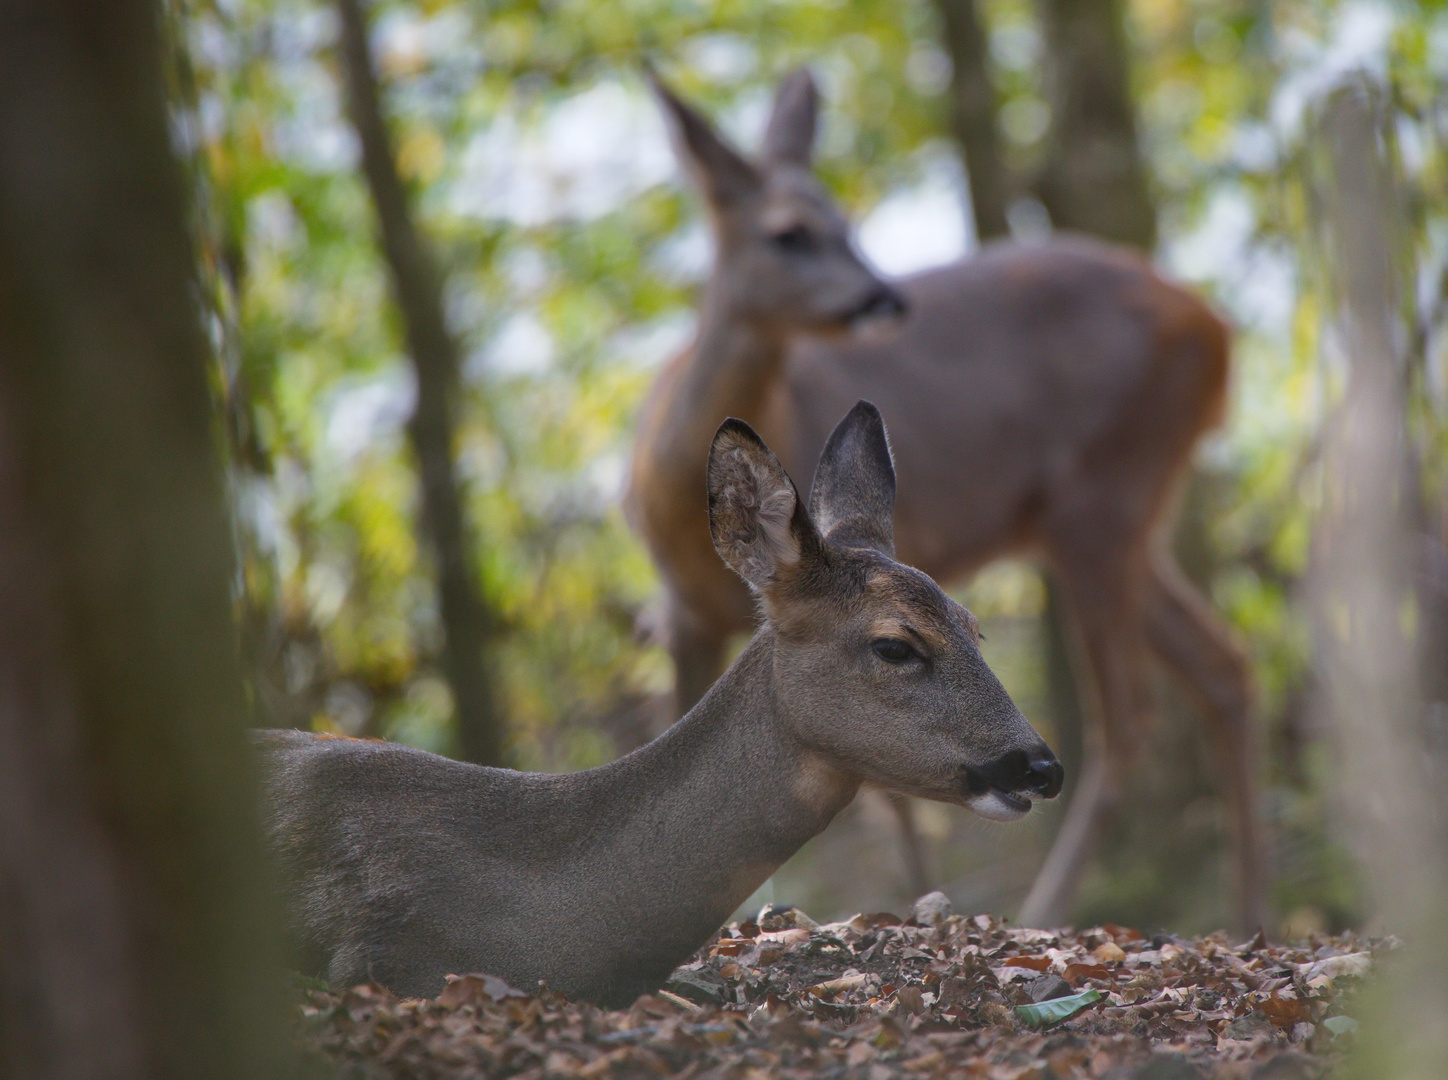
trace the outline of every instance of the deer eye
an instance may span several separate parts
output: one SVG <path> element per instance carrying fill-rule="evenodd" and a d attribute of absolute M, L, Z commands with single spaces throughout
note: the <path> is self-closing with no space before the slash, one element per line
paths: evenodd
<path fill-rule="evenodd" d="M 780 250 L 796 254 L 808 251 L 814 246 L 813 236 L 804 225 L 794 225 L 772 235 L 771 240 Z"/>
<path fill-rule="evenodd" d="M 896 664 L 903 664 L 917 657 L 915 650 L 905 641 L 897 639 L 883 638 L 873 641 L 872 647 L 877 656 L 889 663 Z"/>

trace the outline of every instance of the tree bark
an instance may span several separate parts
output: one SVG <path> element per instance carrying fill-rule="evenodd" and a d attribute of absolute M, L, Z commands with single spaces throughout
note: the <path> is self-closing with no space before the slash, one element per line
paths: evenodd
<path fill-rule="evenodd" d="M 445 640 L 445 666 L 454 698 L 461 757 L 480 764 L 504 764 L 502 720 L 488 660 L 488 645 L 495 622 L 476 584 L 460 485 L 454 463 L 459 350 L 446 325 L 440 274 L 414 223 L 383 116 L 378 83 L 369 51 L 366 21 L 358 0 L 337 0 L 341 19 L 341 48 L 349 113 L 361 143 L 363 168 L 376 211 L 383 250 L 390 269 L 394 296 L 405 322 L 408 347 L 416 373 L 417 405 L 408 428 L 420 472 L 424 522 L 437 566 L 439 596 Z"/>
<path fill-rule="evenodd" d="M 1006 212 L 1009 198 L 1009 177 L 1002 153 L 998 128 L 998 102 L 990 66 L 987 36 L 973 0 L 935 0 L 944 47 L 953 64 L 950 89 L 950 125 L 965 162 L 977 235 L 981 243 L 1010 235 Z"/>
<path fill-rule="evenodd" d="M 1337 295 L 1338 331 L 1349 362 L 1346 392 L 1325 438 L 1323 513 L 1315 538 L 1312 596 L 1325 728 L 1335 734 L 1339 758 L 1338 797 L 1352 847 L 1379 920 L 1413 944 L 1365 1001 L 1359 1052 L 1347 1076 L 1421 1078 L 1440 1075 L 1448 1046 L 1448 932 L 1442 917 L 1448 890 L 1448 826 L 1445 816 L 1443 749 L 1426 735 L 1419 640 L 1424 631 L 1414 577 L 1417 491 L 1408 431 L 1408 368 L 1397 348 L 1406 339 L 1397 309 L 1400 284 L 1395 234 L 1403 217 L 1395 191 L 1395 176 L 1382 148 L 1391 144 L 1378 92 L 1365 84 L 1349 84 L 1330 101 L 1322 131 L 1328 166 L 1328 255 Z"/>
<path fill-rule="evenodd" d="M 171 153 L 163 89 L 160 6 L 135 0 L 12 0 L 0 8 L 0 1075 L 21 1078 L 248 1078 L 296 1075 L 283 1024 L 276 908 L 263 867 L 232 608 L 233 562 L 207 384 L 207 360 L 180 172 Z"/>
<path fill-rule="evenodd" d="M 1037 179 L 1036 188 L 1056 228 L 1083 232 L 1150 251 L 1156 242 L 1156 222 L 1145 168 L 1139 148 L 1130 85 L 1130 65 L 1120 0 L 1038 0 L 1047 53 L 1047 92 L 1051 115 L 1046 161 Z"/>

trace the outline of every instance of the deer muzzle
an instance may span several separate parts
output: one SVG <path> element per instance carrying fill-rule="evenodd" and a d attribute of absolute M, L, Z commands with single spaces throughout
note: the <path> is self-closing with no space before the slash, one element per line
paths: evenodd
<path fill-rule="evenodd" d="M 898 319 L 907 314 L 909 309 L 908 302 L 898 291 L 882 282 L 849 317 L 852 324 L 879 319 Z"/>
<path fill-rule="evenodd" d="M 1049 799 L 1058 796 L 1064 783 L 1064 768 L 1051 750 L 1042 744 L 1030 750 L 1013 750 L 981 765 L 969 765 L 961 767 L 962 781 L 967 802 L 977 813 L 994 820 L 1009 820 L 1028 813 L 1035 798 Z"/>

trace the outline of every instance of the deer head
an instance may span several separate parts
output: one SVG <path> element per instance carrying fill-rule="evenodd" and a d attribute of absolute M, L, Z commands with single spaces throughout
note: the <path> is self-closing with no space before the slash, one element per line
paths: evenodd
<path fill-rule="evenodd" d="M 707 475 L 711 534 L 720 557 L 753 589 L 775 634 L 775 695 L 780 718 L 796 738 L 839 770 L 896 791 L 966 806 L 989 819 L 1009 820 L 1027 813 L 1035 797 L 1052 798 L 1062 789 L 1063 769 L 1043 740 L 1026 721 L 980 655 L 978 621 L 923 573 L 893 560 L 894 469 L 882 419 L 873 405 L 861 401 L 836 427 L 822 453 L 807 507 L 777 459 L 748 425 L 734 418 L 722 424 L 712 444 Z"/>
<path fill-rule="evenodd" d="M 677 155 L 707 203 L 715 239 L 715 264 L 710 291 L 733 314 L 774 330 L 838 331 L 868 317 L 904 314 L 906 301 L 862 262 L 852 246 L 847 218 L 810 170 L 819 98 L 811 75 L 803 68 L 787 76 L 779 86 L 760 159 L 752 162 L 730 146 L 698 111 L 683 102 L 650 69 L 646 71 L 669 120 Z"/>

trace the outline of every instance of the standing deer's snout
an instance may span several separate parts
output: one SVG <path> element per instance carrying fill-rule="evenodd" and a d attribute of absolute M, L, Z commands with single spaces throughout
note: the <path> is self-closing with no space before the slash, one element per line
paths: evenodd
<path fill-rule="evenodd" d="M 878 287 L 868 296 L 852 315 L 853 322 L 880 318 L 900 318 L 908 313 L 909 305 L 905 298 L 895 289 L 884 283 L 879 283 Z"/>
<path fill-rule="evenodd" d="M 1024 793 L 1047 799 L 1055 798 L 1061 791 L 1064 780 L 1064 768 L 1049 748 L 1042 744 L 1030 750 L 1013 750 L 983 765 L 963 767 L 968 792 L 973 795 L 982 795 L 992 791 L 1009 794 Z"/>

